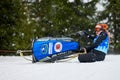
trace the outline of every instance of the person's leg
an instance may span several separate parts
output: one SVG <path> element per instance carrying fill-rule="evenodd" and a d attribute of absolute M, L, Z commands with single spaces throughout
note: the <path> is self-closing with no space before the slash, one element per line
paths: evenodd
<path fill-rule="evenodd" d="M 97 57 L 96 60 L 97 61 L 103 61 L 105 58 L 106 54 L 102 53 L 98 52 L 100 53 L 95 53 Z"/>
<path fill-rule="evenodd" d="M 78 56 L 78 60 L 81 62 L 95 62 L 96 60 L 96 55 L 94 53 L 90 52 L 86 54 L 82 54 Z"/>

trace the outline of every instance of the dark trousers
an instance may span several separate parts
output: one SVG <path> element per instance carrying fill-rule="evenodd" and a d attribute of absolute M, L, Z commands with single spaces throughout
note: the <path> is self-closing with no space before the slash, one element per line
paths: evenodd
<path fill-rule="evenodd" d="M 89 62 L 102 61 L 106 58 L 105 57 L 106 54 L 102 52 L 98 51 L 92 51 L 86 54 L 82 54 L 78 56 L 78 60 L 81 62 Z"/>

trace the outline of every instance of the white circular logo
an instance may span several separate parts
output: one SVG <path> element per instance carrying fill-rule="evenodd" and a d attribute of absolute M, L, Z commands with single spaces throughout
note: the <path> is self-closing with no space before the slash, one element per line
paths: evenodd
<path fill-rule="evenodd" d="M 56 52 L 60 52 L 62 50 L 62 46 L 61 42 L 56 42 L 58 43 L 55 43 L 54 49 Z"/>

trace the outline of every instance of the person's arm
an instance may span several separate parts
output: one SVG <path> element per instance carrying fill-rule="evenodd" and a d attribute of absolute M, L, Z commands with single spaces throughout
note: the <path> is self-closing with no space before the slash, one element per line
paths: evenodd
<path fill-rule="evenodd" d="M 86 49 L 88 52 L 93 49 L 97 47 L 107 36 L 108 35 L 104 32 L 101 32 L 98 38 L 97 39 L 91 46 L 87 47 L 86 48 Z"/>
<path fill-rule="evenodd" d="M 94 34 L 89 34 L 88 32 L 84 31 L 83 31 L 86 37 L 90 39 L 95 40 L 93 39 L 97 36 Z"/>
<path fill-rule="evenodd" d="M 89 34 L 91 35 L 87 35 L 87 38 L 94 40 L 95 37 L 97 37 L 93 34 Z"/>
<path fill-rule="evenodd" d="M 90 34 L 84 30 L 80 31 L 79 31 L 75 34 L 78 36 L 84 37 L 90 39 L 94 40 L 92 39 L 94 39 L 96 35 L 92 34 Z"/>

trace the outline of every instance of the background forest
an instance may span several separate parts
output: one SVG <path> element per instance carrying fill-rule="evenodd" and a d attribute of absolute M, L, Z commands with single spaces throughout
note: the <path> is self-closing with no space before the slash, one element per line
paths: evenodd
<path fill-rule="evenodd" d="M 81 30 L 85 30 L 89 32 L 89 33 L 93 33 L 95 25 L 98 23 L 105 23 L 109 25 L 109 30 L 113 35 L 113 41 L 110 45 L 110 48 L 111 54 L 113 50 L 116 54 L 120 52 L 120 1 L 118 0 L 0 0 L 0 50 L 10 50 L 27 49 L 31 49 L 32 41 L 37 38 L 52 36 L 53 37 L 59 37 L 67 35 Z M 88 40 L 85 41 L 83 40 L 85 44 L 86 42 L 87 44 Z"/>

